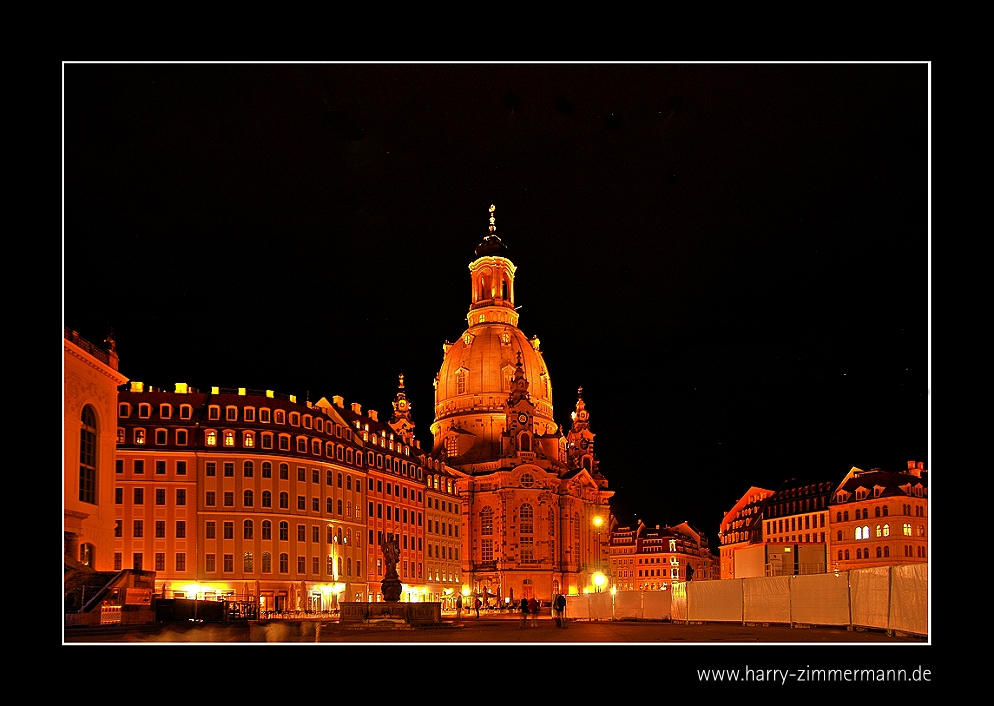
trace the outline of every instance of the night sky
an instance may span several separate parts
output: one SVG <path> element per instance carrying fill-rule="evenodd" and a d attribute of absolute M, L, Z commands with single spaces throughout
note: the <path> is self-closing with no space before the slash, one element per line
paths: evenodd
<path fill-rule="evenodd" d="M 773 489 L 788 478 L 840 481 L 851 466 L 899 470 L 910 458 L 930 463 L 930 68 L 928 64 L 63 64 L 63 324 L 98 343 L 114 328 L 122 373 L 147 385 L 271 389 L 313 399 L 338 395 L 387 415 L 402 372 L 422 445 L 431 445 L 434 377 L 442 362 L 442 342 L 456 340 L 466 327 L 473 250 L 487 232 L 489 205 L 496 204 L 496 228 L 518 269 L 515 294 L 525 335 L 538 335 L 552 379 L 557 421 L 566 427 L 581 385 L 620 523 L 693 524 L 714 538 L 724 512 L 753 484 Z"/>

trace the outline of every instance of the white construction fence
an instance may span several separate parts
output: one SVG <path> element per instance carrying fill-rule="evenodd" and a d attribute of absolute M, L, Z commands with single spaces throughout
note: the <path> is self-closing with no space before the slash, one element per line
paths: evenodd
<path fill-rule="evenodd" d="M 677 583 L 668 591 L 600 593 L 567 596 L 567 619 L 584 620 L 670 620 L 678 622 L 722 622 L 830 626 L 879 629 L 907 634 L 928 636 L 928 568 L 925 563 L 842 571 L 835 573 Z"/>

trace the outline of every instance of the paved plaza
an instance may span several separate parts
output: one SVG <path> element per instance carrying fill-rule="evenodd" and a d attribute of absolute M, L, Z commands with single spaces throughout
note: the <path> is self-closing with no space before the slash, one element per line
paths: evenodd
<path fill-rule="evenodd" d="M 461 620 L 447 619 L 439 626 L 414 628 L 389 624 L 358 626 L 341 625 L 336 620 L 267 621 L 220 624 L 193 624 L 175 623 L 127 628 L 116 626 L 64 630 L 64 643 L 145 643 L 168 642 L 204 643 L 310 643 L 435 644 L 458 643 L 493 644 L 648 644 L 671 643 L 698 644 L 734 643 L 739 644 L 774 643 L 787 644 L 870 643 L 926 643 L 926 638 L 919 636 L 892 634 L 875 630 L 848 630 L 844 628 L 722 623 L 694 624 L 650 621 L 570 621 L 565 629 L 558 628 L 551 618 L 543 618 L 536 627 L 521 628 L 517 617 L 473 616 Z"/>

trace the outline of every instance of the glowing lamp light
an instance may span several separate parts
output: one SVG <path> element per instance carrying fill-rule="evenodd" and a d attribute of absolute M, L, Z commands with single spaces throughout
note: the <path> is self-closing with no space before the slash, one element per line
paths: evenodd
<path fill-rule="evenodd" d="M 604 521 L 602 517 L 598 515 L 593 518 L 593 523 L 595 527 L 600 528 L 602 525 Z"/>
<path fill-rule="evenodd" d="M 595 572 L 593 575 L 593 582 L 599 592 L 607 581 L 606 576 L 601 572 Z"/>

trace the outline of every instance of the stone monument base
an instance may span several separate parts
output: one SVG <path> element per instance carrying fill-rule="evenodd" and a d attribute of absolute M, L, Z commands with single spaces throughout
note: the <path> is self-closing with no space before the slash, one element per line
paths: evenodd
<path fill-rule="evenodd" d="M 341 602 L 339 618 L 341 624 L 379 623 L 388 625 L 392 623 L 414 625 L 434 625 L 442 623 L 441 614 L 441 603 L 434 603 L 422 602 L 417 603 L 395 602 Z"/>

